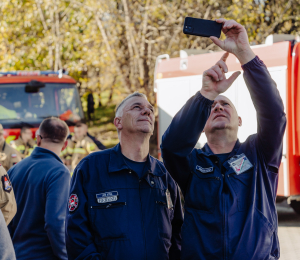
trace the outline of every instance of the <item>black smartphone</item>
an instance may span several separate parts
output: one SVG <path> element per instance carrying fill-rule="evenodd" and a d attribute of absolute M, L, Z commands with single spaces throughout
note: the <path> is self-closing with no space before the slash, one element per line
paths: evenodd
<path fill-rule="evenodd" d="M 190 17 L 186 17 L 185 20 L 183 29 L 183 33 L 186 34 L 199 36 L 206 37 L 214 36 L 218 38 L 219 38 L 221 34 L 222 24 L 215 21 L 208 20 L 195 18 Z"/>

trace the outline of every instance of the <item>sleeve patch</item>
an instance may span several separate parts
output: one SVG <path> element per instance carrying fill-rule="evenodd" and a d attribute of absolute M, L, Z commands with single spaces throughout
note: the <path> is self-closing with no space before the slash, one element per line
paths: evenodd
<path fill-rule="evenodd" d="M 78 198 L 79 197 L 75 194 L 71 194 L 69 198 L 68 203 L 69 212 L 73 212 L 77 209 L 79 201 Z"/>
<path fill-rule="evenodd" d="M 3 186 L 3 190 L 6 192 L 10 193 L 12 189 L 12 187 L 11 183 L 7 174 L 5 174 L 5 175 L 1 177 L 2 184 Z"/>

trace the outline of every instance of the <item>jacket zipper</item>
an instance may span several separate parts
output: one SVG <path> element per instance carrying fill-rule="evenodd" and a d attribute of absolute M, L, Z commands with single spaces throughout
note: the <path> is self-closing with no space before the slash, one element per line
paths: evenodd
<path fill-rule="evenodd" d="M 224 230 L 223 229 L 224 235 L 224 260 L 226 260 L 226 217 L 225 206 L 225 202 L 224 193 L 223 196 L 223 216 Z"/>
<path fill-rule="evenodd" d="M 95 206 L 91 206 L 91 208 L 97 208 L 95 209 L 100 208 L 107 208 L 105 209 L 117 207 L 124 206 L 126 205 L 126 202 L 119 202 L 117 203 L 112 203 L 103 205 L 99 206 L 101 205 Z"/>
<path fill-rule="evenodd" d="M 143 215 L 143 209 L 141 197 L 140 190 L 141 178 L 139 181 L 139 194 L 141 209 L 141 219 L 142 223 L 143 235 L 144 239 L 145 251 L 145 259 L 147 260 L 147 248 L 146 244 L 145 229 Z"/>

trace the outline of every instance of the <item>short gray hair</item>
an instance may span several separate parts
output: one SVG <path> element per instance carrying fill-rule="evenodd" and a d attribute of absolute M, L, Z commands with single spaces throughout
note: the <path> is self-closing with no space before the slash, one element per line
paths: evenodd
<path fill-rule="evenodd" d="M 145 94 L 137 92 L 135 92 L 129 95 L 117 106 L 115 114 L 116 117 L 121 117 L 123 114 L 123 109 L 126 102 L 128 100 L 134 97 L 142 97 L 146 99 L 147 101 L 147 96 Z"/>

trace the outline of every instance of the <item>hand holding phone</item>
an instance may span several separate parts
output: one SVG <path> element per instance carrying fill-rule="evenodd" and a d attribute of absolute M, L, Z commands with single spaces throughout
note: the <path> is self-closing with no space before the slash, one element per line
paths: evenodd
<path fill-rule="evenodd" d="M 221 34 L 222 24 L 223 23 L 218 23 L 215 21 L 208 20 L 195 18 L 190 17 L 186 17 L 185 20 L 183 29 L 183 33 L 191 35 L 193 35 L 205 37 L 215 36 L 215 37 L 219 38 Z"/>

